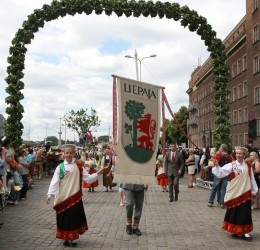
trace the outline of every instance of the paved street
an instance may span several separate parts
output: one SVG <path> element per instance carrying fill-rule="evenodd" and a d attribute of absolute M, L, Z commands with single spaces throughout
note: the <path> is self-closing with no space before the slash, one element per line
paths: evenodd
<path fill-rule="evenodd" d="M 106 193 L 100 184 L 95 193 L 89 193 L 85 189 L 83 199 L 89 227 L 89 230 L 80 238 L 77 249 L 128 249 L 153 250 L 157 249 L 161 250 L 168 249 L 212 249 L 260 249 L 260 209 L 253 211 L 254 230 L 252 234 L 253 238 L 253 242 L 246 242 L 240 239 L 234 239 L 225 231 L 221 229 L 222 222 L 225 214 L 225 210 L 215 206 L 211 208 L 206 206 L 209 195 L 209 190 L 198 187 L 192 189 L 187 187 L 187 175 L 180 182 L 180 193 L 178 202 L 169 203 L 168 193 L 163 193 L 158 186 L 151 186 L 146 193 L 146 199 L 140 225 L 140 229 L 143 234 L 139 237 L 135 235 L 130 236 L 125 233 L 125 220 L 126 222 L 125 207 L 119 207 L 119 196 L 117 188 L 112 192 Z M 64 249 L 61 241 L 55 238 L 55 212 L 50 205 L 45 205 L 45 197 L 51 178 L 47 177 L 41 180 L 35 180 L 33 190 L 28 190 L 28 199 L 20 202 L 18 206 L 8 205 L 0 216 L 4 216 L 4 224 L 0 230 L 0 250 L 25 249 Z M 102 184 L 101 177 L 99 183 Z"/>

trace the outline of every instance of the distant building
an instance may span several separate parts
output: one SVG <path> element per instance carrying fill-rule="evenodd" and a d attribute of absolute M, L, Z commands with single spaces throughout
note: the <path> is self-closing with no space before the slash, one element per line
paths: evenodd
<path fill-rule="evenodd" d="M 231 142 L 233 147 L 237 145 L 246 145 L 248 138 L 254 139 L 254 145 L 260 148 L 260 60 L 260 34 L 259 30 L 260 24 L 260 19 L 259 0 L 246 0 L 246 14 L 230 33 L 223 41 L 228 58 L 227 63 L 230 66 L 231 80 L 228 85 L 230 92 L 229 98 L 230 106 L 230 110 L 229 117 L 231 125 L 230 134 Z M 211 57 L 201 66 L 199 65 L 192 74 L 187 92 L 189 96 L 189 107 L 188 134 L 195 143 L 201 147 L 210 146 L 214 145 L 214 137 L 213 139 L 215 125 L 214 102 L 214 86 Z"/>
<path fill-rule="evenodd" d="M 0 116 L 0 137 L 1 139 L 4 134 L 4 130 L 3 127 L 5 119 L 3 115 L 1 113 Z"/>

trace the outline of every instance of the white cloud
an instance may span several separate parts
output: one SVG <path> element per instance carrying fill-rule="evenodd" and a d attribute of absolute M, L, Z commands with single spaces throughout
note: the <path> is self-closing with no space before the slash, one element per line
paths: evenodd
<path fill-rule="evenodd" d="M 183 105 L 187 105 L 188 99 L 186 92 L 191 72 L 197 66 L 199 56 L 204 62 L 208 57 L 208 53 L 204 44 L 196 34 L 181 26 L 179 22 L 167 19 L 151 18 L 118 17 L 114 14 L 110 16 L 92 14 L 88 16 L 83 14 L 61 18 L 48 23 L 35 34 L 35 38 L 28 47 L 25 64 L 24 79 L 25 87 L 23 91 L 25 98 L 22 102 L 25 110 L 23 121 L 24 127 L 24 138 L 28 138 L 30 130 L 30 140 L 42 140 L 46 136 L 57 136 L 60 128 L 60 119 L 70 110 L 77 110 L 81 108 L 96 109 L 102 122 L 97 134 L 108 134 L 112 129 L 112 74 L 136 79 L 134 60 L 125 58 L 127 54 L 133 55 L 136 48 L 140 59 L 151 54 L 156 54 L 156 58 L 151 58 L 142 61 L 142 80 L 148 82 L 166 87 L 165 91 L 172 109 L 175 113 Z M 0 79 L 1 83 L 0 98 L 0 113 L 4 114 L 6 106 L 4 102 L 6 85 L 4 81 L 6 75 L 7 59 L 11 42 L 16 32 L 28 15 L 32 13 L 34 9 L 41 8 L 44 3 L 50 4 L 52 0 L 0 0 L 0 28 L 1 32 L 0 55 Z M 196 0 L 176 0 L 181 6 L 187 5 L 206 18 L 221 39 L 225 38 L 238 22 L 242 19 L 246 12 L 244 0 L 210 0 L 206 1 Z M 74 140 L 74 133 L 67 129 L 67 138 Z M 62 137 L 64 138 L 64 127 L 62 127 L 63 132 Z"/>

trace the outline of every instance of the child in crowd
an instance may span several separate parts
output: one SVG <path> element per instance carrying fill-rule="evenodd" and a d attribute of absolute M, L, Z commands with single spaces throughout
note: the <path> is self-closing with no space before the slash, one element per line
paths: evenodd
<path fill-rule="evenodd" d="M 15 170 L 13 174 L 14 186 L 14 204 L 17 205 L 18 205 L 18 201 L 20 200 L 20 194 L 23 187 L 23 181 L 22 177 L 20 173 L 22 171 L 22 167 L 19 165 L 18 165 Z"/>
<path fill-rule="evenodd" d="M 84 168 L 85 166 L 87 171 L 90 175 L 97 172 L 96 170 L 97 164 L 96 160 L 97 159 L 93 158 L 93 154 L 91 153 L 89 153 L 88 158 L 85 163 Z M 89 188 L 88 192 L 94 192 L 94 188 L 97 187 L 98 187 L 98 180 L 96 180 L 96 181 L 90 184 L 85 182 L 83 182 L 83 188 Z"/>
<path fill-rule="evenodd" d="M 120 202 L 120 206 L 124 206 L 125 204 L 125 190 L 120 186 L 121 184 L 119 186 L 119 192 Z"/>

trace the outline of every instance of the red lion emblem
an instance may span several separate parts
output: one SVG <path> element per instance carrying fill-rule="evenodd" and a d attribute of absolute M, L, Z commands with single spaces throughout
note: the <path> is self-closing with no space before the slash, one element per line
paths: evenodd
<path fill-rule="evenodd" d="M 138 141 L 140 144 L 136 147 L 141 148 L 145 148 L 149 150 L 151 150 L 153 146 L 153 142 L 150 140 L 154 139 L 154 135 L 156 130 L 156 121 L 151 119 L 151 114 L 145 114 L 143 117 L 137 120 L 136 127 L 139 131 L 143 133 L 146 134 L 139 137 L 138 136 Z"/>

